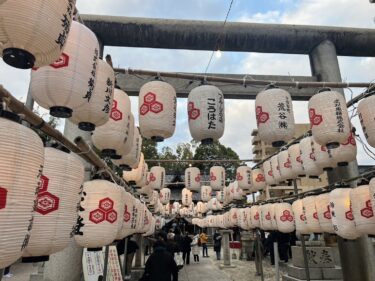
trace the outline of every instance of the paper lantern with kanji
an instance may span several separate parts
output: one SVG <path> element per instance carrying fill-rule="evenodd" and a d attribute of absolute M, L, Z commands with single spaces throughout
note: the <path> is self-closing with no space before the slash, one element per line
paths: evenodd
<path fill-rule="evenodd" d="M 202 141 L 202 144 L 211 144 L 214 140 L 218 140 L 223 136 L 225 124 L 224 95 L 220 89 L 211 85 L 203 85 L 193 89 L 189 94 L 188 99 L 188 110 L 189 126 L 190 132 L 194 140 Z"/>
<path fill-rule="evenodd" d="M 186 188 L 185 188 L 183 189 L 182 190 L 181 198 L 182 202 L 182 205 L 187 206 L 189 206 L 192 202 L 192 195 L 191 191 Z"/>
<path fill-rule="evenodd" d="M 260 209 L 259 211 L 260 206 L 252 206 L 250 209 L 251 218 L 251 222 L 253 226 L 253 227 L 258 228 L 260 227 Z"/>
<path fill-rule="evenodd" d="M 155 141 L 160 142 L 167 138 L 171 137 L 174 134 L 176 122 L 176 93 L 174 88 L 168 83 L 160 81 L 153 81 L 145 84 L 141 87 L 139 95 L 139 123 L 142 136 L 146 138 L 150 138 Z"/>
<path fill-rule="evenodd" d="M 375 106 L 375 96 L 371 94 L 371 96 L 365 98 L 359 102 L 357 110 L 359 118 L 362 128 L 364 136 L 365 136 L 368 143 L 371 147 L 375 147 L 375 124 L 374 122 L 375 118 L 375 114 L 374 110 Z"/>
<path fill-rule="evenodd" d="M 356 188 L 352 189 L 351 188 L 350 197 L 352 205 L 352 210 L 354 217 L 356 228 L 359 233 L 364 234 L 371 235 L 375 235 L 375 217 L 370 195 L 370 190 L 368 185 L 363 185 Z"/>
<path fill-rule="evenodd" d="M 275 214 L 276 208 L 275 210 L 276 204 L 270 204 L 269 209 L 271 217 L 271 220 L 272 230 L 277 230 L 277 226 L 276 213 Z"/>
<path fill-rule="evenodd" d="M 217 199 L 218 198 L 212 198 L 212 200 L 211 198 L 207 204 L 207 208 L 210 210 L 214 211 L 218 211 L 222 209 L 222 205 L 221 204 Z"/>
<path fill-rule="evenodd" d="M 155 166 L 150 169 L 149 180 L 149 184 L 150 188 L 155 190 L 159 190 L 163 188 L 165 184 L 165 171 L 164 167 L 156 166 Z"/>
<path fill-rule="evenodd" d="M 279 160 L 278 162 L 278 157 L 279 156 L 275 155 L 271 157 L 270 162 L 271 160 L 271 164 L 272 174 L 274 179 L 276 183 L 277 184 L 283 181 L 280 171 Z"/>
<path fill-rule="evenodd" d="M 310 98 L 308 105 L 310 122 L 312 134 L 315 140 L 320 144 L 326 146 L 330 149 L 337 147 L 340 143 L 344 143 L 349 137 L 351 129 L 345 98 L 341 93 L 327 89 L 322 91 Z"/>
<path fill-rule="evenodd" d="M 334 160 L 337 164 L 339 166 L 346 166 L 351 162 L 356 160 L 357 152 L 356 140 L 355 139 L 352 133 L 349 137 L 345 142 L 340 144 L 339 147 L 332 149 L 332 153 Z"/>
<path fill-rule="evenodd" d="M 221 229 L 225 228 L 224 219 L 224 215 L 217 215 L 216 218 L 217 227 L 221 228 Z"/>
<path fill-rule="evenodd" d="M 288 152 L 290 157 L 292 169 L 294 174 L 298 175 L 300 177 L 305 175 L 304 166 L 303 168 L 302 162 L 300 146 L 299 142 L 298 144 L 294 144 L 292 145 L 288 148 Z"/>
<path fill-rule="evenodd" d="M 236 177 L 237 182 L 239 187 L 244 190 L 250 190 L 251 188 L 251 168 L 247 166 L 241 166 L 237 168 Z"/>
<path fill-rule="evenodd" d="M 146 185 L 147 178 L 148 166 L 146 162 L 145 164 L 143 152 L 141 155 L 139 163 L 137 168 L 133 169 L 130 171 L 124 171 L 123 174 L 123 179 L 129 183 L 130 184 L 135 185 L 139 187 L 142 187 Z"/>
<path fill-rule="evenodd" d="M 1 24 L 0 33 L 0 55 L 7 64 L 17 68 L 26 69 L 43 66 L 50 64 L 57 60 L 66 45 L 75 8 L 75 0 L 57 0 L 43 1 L 39 0 L 29 1 L 6 1 L 2 0 L 0 3 L 2 5 L 0 11 Z"/>
<path fill-rule="evenodd" d="M 1 169 L 0 178 L 0 262 L 0 268 L 4 268 L 15 262 L 20 257 L 30 238 L 29 232 L 32 226 L 33 211 L 38 184 L 42 183 L 41 175 L 43 166 L 44 154 L 43 143 L 37 134 L 32 130 L 13 121 L 4 118 L 0 118 L 0 135 L 2 140 L 0 143 L 0 165 Z"/>
<path fill-rule="evenodd" d="M 305 218 L 305 223 L 307 227 L 308 231 L 308 233 L 321 233 L 322 231 L 321 227 L 320 226 L 318 215 L 316 208 L 315 202 L 316 198 L 315 196 L 309 196 L 302 199 L 303 203 L 303 211 Z"/>
<path fill-rule="evenodd" d="M 230 226 L 230 227 L 234 227 L 238 226 L 238 213 L 239 209 L 237 208 L 231 208 L 229 212 Z"/>
<path fill-rule="evenodd" d="M 138 167 L 140 161 L 142 144 L 142 138 L 139 132 L 139 131 L 138 127 L 134 127 L 134 130 L 132 147 L 129 153 L 125 154 L 123 154 L 120 160 L 113 160 L 113 163 L 123 169 L 126 170 L 134 169 Z"/>
<path fill-rule="evenodd" d="M 143 207 L 143 226 L 139 232 L 143 234 L 148 232 L 152 226 L 152 215 L 150 211 L 149 211 L 145 205 Z"/>
<path fill-rule="evenodd" d="M 76 155 L 63 152 L 53 148 L 46 148 L 44 153 L 45 157 L 43 170 L 42 183 L 39 189 L 30 240 L 28 245 L 23 253 L 23 257 L 29 257 L 27 261 L 39 261 L 48 260 L 49 255 L 62 250 L 69 245 L 71 238 L 71 231 L 76 222 L 77 216 L 76 210 L 80 197 L 79 195 L 84 178 L 84 166 L 81 160 Z"/>
<path fill-rule="evenodd" d="M 330 207 L 332 219 L 332 222 L 335 233 L 343 238 L 348 239 L 356 239 L 361 235 L 356 228 L 355 222 L 352 210 L 350 196 L 351 189 L 347 188 L 338 188 L 330 192 Z"/>
<path fill-rule="evenodd" d="M 122 154 L 130 153 L 131 146 L 128 144 L 132 144 L 133 138 L 130 140 L 129 132 L 131 124 L 131 105 L 129 97 L 126 93 L 118 89 L 114 89 L 114 97 L 109 120 L 104 125 L 97 128 L 92 135 L 93 144 L 100 150 L 101 150 L 102 156 L 109 157 L 115 159 L 119 159 Z"/>
<path fill-rule="evenodd" d="M 277 230 L 283 233 L 289 233 L 294 231 L 295 229 L 295 222 L 293 210 L 291 204 L 287 203 L 277 203 L 279 204 L 275 204 L 275 215 L 277 223 Z"/>
<path fill-rule="evenodd" d="M 200 171 L 198 168 L 194 167 L 190 167 L 185 170 L 185 187 L 194 192 L 198 192 L 200 190 L 201 184 L 201 178 Z"/>
<path fill-rule="evenodd" d="M 49 109 L 52 116 L 64 118 L 68 118 L 72 116 L 72 112 L 86 107 L 90 102 L 95 89 L 97 70 L 97 63 L 99 59 L 99 43 L 94 33 L 84 25 L 73 21 L 67 41 L 62 54 L 53 64 L 33 69 L 31 73 L 30 88 L 30 92 L 37 103 L 44 108 Z"/>
<path fill-rule="evenodd" d="M 271 204 L 264 204 L 266 205 L 262 205 L 259 207 L 260 219 L 260 228 L 264 230 L 272 230 L 272 221 L 271 214 L 270 210 Z"/>
<path fill-rule="evenodd" d="M 249 224 L 249 220 L 247 219 L 247 215 L 246 208 L 240 208 L 237 213 L 238 217 L 238 226 L 242 229 L 246 230 L 250 230 L 251 228 Z M 248 209 L 250 209 L 249 207 Z"/>
<path fill-rule="evenodd" d="M 111 243 L 115 240 L 124 209 L 125 202 L 122 202 L 122 187 L 108 181 L 102 180 L 91 180 L 93 181 L 84 182 L 79 214 L 74 237 L 78 245 L 87 248 L 100 248 Z"/>
<path fill-rule="evenodd" d="M 78 128 L 85 131 L 93 131 L 97 127 L 104 125 L 109 119 L 110 109 L 111 111 L 113 100 L 113 96 L 115 80 L 115 76 L 114 72 L 112 68 L 109 64 L 104 61 L 99 59 L 97 65 L 96 80 L 95 87 L 87 103 L 86 103 L 77 110 L 73 111 L 70 121 L 78 125 Z"/>
<path fill-rule="evenodd" d="M 197 201 L 197 206 L 196 206 L 198 214 L 199 213 L 204 213 L 205 209 L 204 203 L 200 201 L 198 203 Z"/>
<path fill-rule="evenodd" d="M 150 221 L 150 225 L 147 232 L 144 233 L 143 236 L 146 237 L 153 235 L 155 232 L 156 226 L 155 228 L 156 224 L 156 220 L 151 214 Z"/>
<path fill-rule="evenodd" d="M 322 169 L 317 166 L 314 152 L 312 144 L 312 137 L 306 137 L 300 141 L 301 157 L 304 170 L 307 175 L 312 178 L 316 178 L 324 172 Z"/>
<path fill-rule="evenodd" d="M 122 219 L 122 224 L 121 228 L 117 234 L 117 235 L 116 239 L 119 240 L 131 235 L 137 232 L 138 223 L 138 214 L 139 216 L 138 210 L 135 205 L 136 202 L 135 199 L 130 193 L 123 191 L 123 195 L 124 207 L 123 212 L 119 214 L 119 219 Z"/>
<path fill-rule="evenodd" d="M 284 151 L 279 152 L 277 156 L 278 157 L 278 161 L 280 172 L 281 178 L 284 180 L 291 180 L 297 177 L 297 176 L 292 169 L 291 162 L 289 155 L 288 150 L 282 150 Z"/>
<path fill-rule="evenodd" d="M 256 116 L 259 138 L 267 144 L 271 144 L 275 147 L 279 147 L 283 145 L 293 137 L 295 129 L 293 110 L 292 99 L 289 93 L 283 89 L 271 88 L 257 94 L 255 104 L 256 112 Z"/>
<path fill-rule="evenodd" d="M 212 189 L 210 186 L 202 186 L 201 189 L 201 200 L 205 202 L 207 202 L 211 199 Z"/>
<path fill-rule="evenodd" d="M 272 168 L 270 160 L 266 160 L 263 164 L 263 168 L 265 179 L 266 184 L 271 186 L 275 186 L 276 184 L 276 182 L 273 176 Z"/>
<path fill-rule="evenodd" d="M 315 204 L 318 216 L 320 227 L 322 231 L 323 232 L 330 233 L 334 233 L 334 231 L 331 218 L 330 203 L 330 197 L 329 193 L 325 193 L 315 197 Z"/>
<path fill-rule="evenodd" d="M 336 167 L 337 165 L 334 159 L 332 151 L 325 146 L 319 144 L 312 138 L 314 154 L 316 161 L 316 165 L 324 171 L 329 171 Z"/>
<path fill-rule="evenodd" d="M 232 183 L 231 192 L 234 200 L 241 200 L 243 199 L 244 193 L 243 191 L 239 186 L 237 181 L 235 181 Z"/>
<path fill-rule="evenodd" d="M 221 203 L 224 203 L 225 199 L 225 193 L 223 189 L 222 191 L 218 191 L 216 192 L 216 196 L 217 200 Z"/>
<path fill-rule="evenodd" d="M 292 208 L 295 220 L 296 230 L 299 234 L 308 234 L 309 232 L 308 228 L 306 222 L 305 224 L 306 218 L 303 209 L 303 203 L 302 199 L 297 199 L 299 200 L 294 201 L 292 205 Z"/>
<path fill-rule="evenodd" d="M 257 169 L 253 169 L 251 174 L 252 178 L 252 185 L 254 193 L 256 191 L 258 191 L 264 189 L 266 186 L 265 177 L 263 171 L 259 168 L 255 168 Z"/>
<path fill-rule="evenodd" d="M 159 201 L 159 192 L 157 190 L 153 190 L 149 199 L 150 199 L 149 202 L 149 204 L 147 205 L 153 206 L 157 205 Z"/>
<path fill-rule="evenodd" d="M 210 168 L 210 186 L 211 186 L 213 191 L 218 191 L 223 189 L 225 185 L 225 171 L 224 167 L 218 166 L 214 166 Z"/>
<path fill-rule="evenodd" d="M 179 202 L 175 202 L 172 204 L 171 213 L 173 215 L 175 215 L 179 213 L 180 206 Z"/>
<path fill-rule="evenodd" d="M 171 190 L 168 188 L 164 188 L 160 190 L 159 197 L 160 201 L 162 204 L 166 204 L 169 203 L 171 194 Z"/>

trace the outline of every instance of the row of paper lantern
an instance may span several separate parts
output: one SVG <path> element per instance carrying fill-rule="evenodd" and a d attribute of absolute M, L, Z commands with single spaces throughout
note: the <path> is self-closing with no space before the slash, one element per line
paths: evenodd
<path fill-rule="evenodd" d="M 365 185 L 354 188 L 338 188 L 328 193 L 296 200 L 293 204 L 283 203 L 266 204 L 249 208 L 233 208 L 224 214 L 215 216 L 208 216 L 205 219 L 195 220 L 200 227 L 211 227 L 228 228 L 237 226 L 243 229 L 248 230 L 256 228 L 260 228 L 266 231 L 276 230 L 285 233 L 289 233 L 295 230 L 300 234 L 323 233 L 323 232 L 336 234 L 346 239 L 355 239 L 364 234 L 371 235 L 375 235 L 375 219 L 374 210 L 375 202 L 374 198 L 375 190 L 375 180 L 371 180 L 370 185 Z"/>
<path fill-rule="evenodd" d="M 309 100 L 308 107 L 308 111 L 312 135 L 318 145 L 331 149 L 347 142 L 351 135 L 352 127 L 349 118 L 345 98 L 341 93 L 325 89 L 316 94 Z M 290 95 L 286 90 L 275 88 L 270 88 L 259 93 L 256 98 L 255 107 L 257 124 L 259 136 L 261 140 L 268 144 L 272 144 L 277 147 L 281 146 L 292 139 L 295 133 L 295 129 L 292 100 Z M 375 112 L 372 110 L 375 105 L 375 96 L 372 95 L 360 101 L 357 109 L 363 132 L 370 146 L 375 147 L 375 125 L 373 121 L 375 117 Z"/>

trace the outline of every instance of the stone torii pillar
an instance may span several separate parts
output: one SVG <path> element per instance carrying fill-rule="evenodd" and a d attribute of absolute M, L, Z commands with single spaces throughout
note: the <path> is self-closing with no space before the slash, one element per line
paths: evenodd
<path fill-rule="evenodd" d="M 375 280 L 375 256 L 372 244 L 367 235 L 365 235 L 355 240 L 346 240 L 339 237 L 338 240 L 338 244 L 344 281 L 355 281 L 353 280 L 370 281 Z M 331 41 L 325 40 L 315 47 L 310 54 L 310 61 L 312 74 L 318 78 L 318 81 L 335 82 L 342 82 L 340 71 L 335 45 Z M 328 173 L 329 183 L 333 183 L 340 179 L 351 178 L 358 175 L 358 166 L 356 161 L 352 161 L 347 167 L 339 167 Z M 335 89 L 343 94 L 344 93 L 343 89 Z"/>
<path fill-rule="evenodd" d="M 229 241 L 230 235 L 234 232 L 231 230 L 221 230 L 220 232 L 222 236 L 222 240 L 223 256 L 223 264 L 220 265 L 220 268 L 233 268 L 236 266 L 231 265 L 231 261 L 230 246 Z"/>

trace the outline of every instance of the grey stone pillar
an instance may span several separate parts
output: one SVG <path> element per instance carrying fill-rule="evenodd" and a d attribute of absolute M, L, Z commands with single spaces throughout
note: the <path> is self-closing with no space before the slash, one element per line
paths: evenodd
<path fill-rule="evenodd" d="M 221 268 L 226 267 L 226 268 L 231 267 L 236 267 L 231 265 L 231 261 L 230 244 L 229 245 L 230 238 L 229 240 L 230 236 L 233 232 L 232 230 L 221 230 L 220 232 L 222 236 L 222 240 L 223 256 L 223 264 L 220 265 Z"/>
<path fill-rule="evenodd" d="M 144 246 L 144 239 L 142 235 L 140 234 L 136 234 L 135 237 L 136 237 L 136 241 L 138 245 L 139 248 L 138 249 L 136 252 L 135 259 L 135 267 L 138 268 L 142 268 L 143 266 L 143 262 Z"/>
<path fill-rule="evenodd" d="M 242 232 L 241 233 L 241 260 L 251 260 L 251 258 L 253 251 L 253 244 L 254 246 L 253 240 L 252 233 L 248 231 L 244 231 Z"/>
<path fill-rule="evenodd" d="M 375 257 L 373 247 L 370 247 L 370 242 L 367 236 L 351 241 L 339 238 L 338 243 L 343 273 L 344 281 L 352 281 L 357 280 L 366 281 L 375 280 L 375 270 L 374 272 Z M 331 41 L 326 40 L 322 42 L 314 48 L 310 55 L 310 61 L 312 74 L 318 78 L 318 81 L 337 82 L 341 82 L 341 75 L 335 47 Z M 328 173 L 329 183 L 333 183 L 340 179 L 350 178 L 358 175 L 358 166 L 356 161 L 352 161 L 347 167 L 339 167 Z M 343 94 L 344 93 L 342 89 L 335 89 Z"/>

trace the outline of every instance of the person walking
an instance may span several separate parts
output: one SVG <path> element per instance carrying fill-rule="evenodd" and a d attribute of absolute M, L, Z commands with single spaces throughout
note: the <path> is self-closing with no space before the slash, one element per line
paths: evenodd
<path fill-rule="evenodd" d="M 220 260 L 221 258 L 221 245 L 222 237 L 218 230 L 215 230 L 215 233 L 213 238 L 214 242 L 214 250 L 216 253 L 217 260 Z"/>
<path fill-rule="evenodd" d="M 207 234 L 202 230 L 202 231 L 199 237 L 202 248 L 203 255 L 201 256 L 205 257 L 209 257 L 208 254 L 208 250 L 207 246 L 208 238 Z"/>
<path fill-rule="evenodd" d="M 172 281 L 178 281 L 178 268 L 176 263 L 172 254 L 171 254 L 166 250 L 166 246 L 164 242 L 160 241 L 156 241 L 154 244 L 154 251 L 149 257 L 146 263 L 145 268 L 144 274 L 140 280 L 145 281 Z"/>
<path fill-rule="evenodd" d="M 189 236 L 189 234 L 190 233 L 186 232 L 184 237 L 182 239 L 182 248 L 183 258 L 184 264 L 189 265 L 190 263 L 190 258 L 191 246 L 192 240 Z"/>
<path fill-rule="evenodd" d="M 129 238 L 128 236 L 127 247 L 126 259 L 125 276 L 125 280 L 130 280 L 131 278 L 131 270 L 134 257 L 136 252 L 139 248 L 137 243 L 132 239 L 131 235 Z M 119 256 L 124 254 L 125 246 L 125 239 L 127 238 L 123 238 L 116 246 L 117 250 Z"/>
<path fill-rule="evenodd" d="M 194 262 L 199 262 L 199 247 L 198 242 L 199 238 L 199 234 L 197 234 L 193 237 L 191 245 L 192 249 L 192 253 L 194 258 Z"/>

